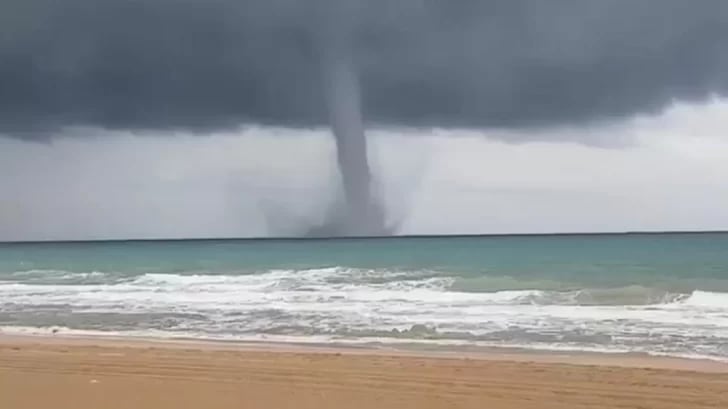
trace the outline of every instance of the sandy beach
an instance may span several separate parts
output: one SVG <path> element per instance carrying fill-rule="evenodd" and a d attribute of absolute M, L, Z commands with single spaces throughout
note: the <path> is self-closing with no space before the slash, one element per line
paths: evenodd
<path fill-rule="evenodd" d="M 703 361 L 621 356 L 506 353 L 468 354 L 426 354 L 407 352 L 259 345 L 83 339 L 71 338 L 1 336 L 0 341 L 0 409 L 59 409 L 274 408 L 561 408 L 728 408 L 728 365 Z"/>

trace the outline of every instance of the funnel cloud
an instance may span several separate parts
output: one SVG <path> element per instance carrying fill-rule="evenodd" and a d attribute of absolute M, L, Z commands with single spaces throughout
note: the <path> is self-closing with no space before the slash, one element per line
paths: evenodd
<path fill-rule="evenodd" d="M 293 128 L 330 127 L 336 140 L 343 192 L 324 225 L 311 229 L 311 235 L 384 234 L 389 232 L 368 163 L 365 130 L 374 127 L 414 128 L 541 129 L 613 120 L 657 113 L 675 102 L 697 102 L 728 94 L 728 3 L 723 0 L 553 0 L 471 0 L 449 1 L 417 0 L 65 0 L 5 0 L 0 3 L 0 135 L 31 141 L 46 140 L 72 127 L 97 127 L 112 130 L 149 131 L 179 131 L 206 134 L 250 124 Z M 529 132 L 501 132 L 505 139 L 516 142 Z M 568 137 L 556 132 L 537 133 L 553 141 Z M 577 142 L 594 143 L 586 132 Z"/>
<path fill-rule="evenodd" d="M 323 87 L 332 131 L 336 141 L 337 161 L 343 187 L 343 203 L 336 203 L 330 216 L 323 225 L 314 227 L 308 234 L 315 236 L 330 236 L 353 235 L 376 236 L 388 234 L 382 208 L 372 193 L 373 186 L 369 165 L 366 135 L 361 105 L 361 93 L 359 75 L 352 53 L 354 27 L 347 20 L 329 21 L 325 20 L 321 22 L 322 29 L 317 42 L 320 49 Z M 328 1 L 329 7 L 351 7 L 347 0 Z"/>
<path fill-rule="evenodd" d="M 359 81 L 356 69 L 351 58 L 346 55 L 345 51 L 328 52 L 323 62 L 327 104 L 330 112 L 331 128 L 336 140 L 337 159 L 342 181 L 344 197 L 343 207 L 337 210 L 332 218 L 327 224 L 316 229 L 311 233 L 321 235 L 340 235 L 345 234 L 368 235 L 381 235 L 385 233 L 383 213 L 372 194 L 372 183 L 367 154 L 367 144 L 361 110 Z"/>

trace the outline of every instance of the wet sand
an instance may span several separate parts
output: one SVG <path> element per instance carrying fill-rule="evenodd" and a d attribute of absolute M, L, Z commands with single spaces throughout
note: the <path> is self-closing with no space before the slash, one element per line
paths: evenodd
<path fill-rule="evenodd" d="M 0 409 L 185 409 L 295 408 L 300 409 L 357 408 L 475 408 L 514 409 L 629 408 L 654 409 L 728 408 L 728 365 L 713 362 L 636 356 L 541 354 L 512 352 L 472 354 L 454 353 L 425 353 L 262 345 L 84 339 L 56 337 L 24 337 L 0 336 Z"/>

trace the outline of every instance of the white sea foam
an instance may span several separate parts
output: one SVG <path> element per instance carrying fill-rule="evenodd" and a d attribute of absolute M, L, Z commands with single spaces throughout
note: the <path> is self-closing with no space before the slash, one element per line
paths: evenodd
<path fill-rule="evenodd" d="M 690 297 L 681 302 L 682 304 L 692 306 L 701 307 L 705 307 L 728 310 L 728 293 L 723 293 L 703 291 L 694 291 Z"/>
<path fill-rule="evenodd" d="M 224 275 L 201 272 L 194 274 L 148 274 L 124 279 L 101 273 L 78 275 L 71 280 L 61 281 L 33 272 L 14 275 L 0 285 L 0 327 L 22 327 L 31 321 L 31 326 L 45 327 L 67 323 L 76 331 L 107 326 L 126 335 L 155 332 L 156 336 L 178 336 L 198 338 L 251 340 L 257 337 L 360 343 L 420 343 L 534 347 L 545 349 L 560 347 L 581 350 L 635 351 L 659 354 L 728 356 L 728 293 L 695 291 L 691 294 L 674 294 L 640 287 L 561 291 L 536 289 L 466 292 L 454 285 L 457 279 L 426 271 L 368 270 L 333 267 L 307 270 L 275 270 L 253 274 Z M 53 278 L 68 276 L 63 272 L 55 272 Z"/>

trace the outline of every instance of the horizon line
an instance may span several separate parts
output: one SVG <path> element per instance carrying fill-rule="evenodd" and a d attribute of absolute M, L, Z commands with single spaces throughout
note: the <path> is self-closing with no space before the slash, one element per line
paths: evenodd
<path fill-rule="evenodd" d="M 370 236 L 328 236 L 312 237 L 290 236 L 212 237 L 184 238 L 137 238 L 103 239 L 55 240 L 28 240 L 6 241 L 0 240 L 0 244 L 49 244 L 114 243 L 143 242 L 181 242 L 204 241 L 321 241 L 344 240 L 375 240 L 398 239 L 473 238 L 537 237 L 582 236 L 617 236 L 640 235 L 665 235 L 688 234 L 728 234 L 728 230 L 676 230 L 648 231 L 623 231 L 601 232 L 555 232 L 533 233 L 498 233 L 466 234 L 421 234 Z"/>

